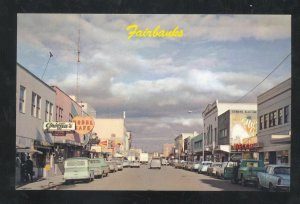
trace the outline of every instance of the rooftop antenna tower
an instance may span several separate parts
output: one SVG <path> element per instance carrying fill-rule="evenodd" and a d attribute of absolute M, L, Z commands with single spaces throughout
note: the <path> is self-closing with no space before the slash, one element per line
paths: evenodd
<path fill-rule="evenodd" d="M 77 51 L 77 72 L 76 87 L 76 100 L 79 101 L 79 76 L 78 72 L 79 73 L 80 57 L 80 28 L 79 26 L 78 32 L 78 36 Z"/>

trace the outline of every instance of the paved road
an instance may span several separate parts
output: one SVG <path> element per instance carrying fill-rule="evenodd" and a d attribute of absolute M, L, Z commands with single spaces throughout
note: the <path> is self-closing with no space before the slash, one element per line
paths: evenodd
<path fill-rule="evenodd" d="M 170 166 L 163 166 L 161 170 L 155 169 L 148 169 L 148 166 L 142 164 L 141 168 L 126 168 L 122 171 L 110 174 L 106 177 L 100 179 L 96 179 L 92 182 L 88 183 L 84 183 L 64 184 L 57 188 L 57 190 L 130 190 L 137 191 L 141 190 L 143 191 L 147 190 L 160 191 L 257 191 L 256 188 L 251 186 L 243 187 L 241 185 L 233 184 L 228 180 L 224 180 L 216 179 L 212 177 L 188 171 L 181 169 L 176 169 Z"/>

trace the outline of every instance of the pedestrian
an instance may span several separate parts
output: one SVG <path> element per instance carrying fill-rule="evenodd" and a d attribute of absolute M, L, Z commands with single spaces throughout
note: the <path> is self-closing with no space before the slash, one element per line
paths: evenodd
<path fill-rule="evenodd" d="M 27 166 L 25 160 L 25 156 L 22 152 L 21 155 L 21 181 L 23 184 L 26 180 L 26 171 L 27 167 L 25 166 Z"/>
<path fill-rule="evenodd" d="M 30 156 L 27 156 L 26 165 L 26 178 L 27 182 L 29 180 L 28 175 L 30 176 L 30 181 L 33 182 L 33 163 L 31 159 L 30 161 Z"/>

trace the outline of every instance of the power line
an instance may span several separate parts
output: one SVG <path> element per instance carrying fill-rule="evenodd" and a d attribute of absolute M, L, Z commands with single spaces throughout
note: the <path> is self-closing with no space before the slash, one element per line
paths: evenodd
<path fill-rule="evenodd" d="M 242 97 L 235 102 L 238 102 L 240 101 L 247 96 L 249 94 L 260 85 L 274 72 L 278 69 L 283 62 L 292 54 L 290 53 L 274 68 L 260 83 L 259 83 L 253 88 Z"/>

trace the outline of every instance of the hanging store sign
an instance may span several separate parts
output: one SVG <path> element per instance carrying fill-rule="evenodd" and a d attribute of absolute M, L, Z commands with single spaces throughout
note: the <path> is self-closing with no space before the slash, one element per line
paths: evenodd
<path fill-rule="evenodd" d="M 89 133 L 93 130 L 95 124 L 93 118 L 89 116 L 77 116 L 73 118 L 72 122 L 76 123 L 75 124 L 75 130 L 80 136 L 84 136 L 82 135 Z"/>
<path fill-rule="evenodd" d="M 68 131 L 75 130 L 75 123 L 73 122 L 44 122 L 43 125 L 43 130 L 51 132 L 49 131 Z"/>
<path fill-rule="evenodd" d="M 52 136 L 66 136 L 66 131 L 54 131 L 52 134 Z"/>
<path fill-rule="evenodd" d="M 101 140 L 100 142 L 100 146 L 105 147 L 109 146 L 108 145 L 108 140 Z"/>

